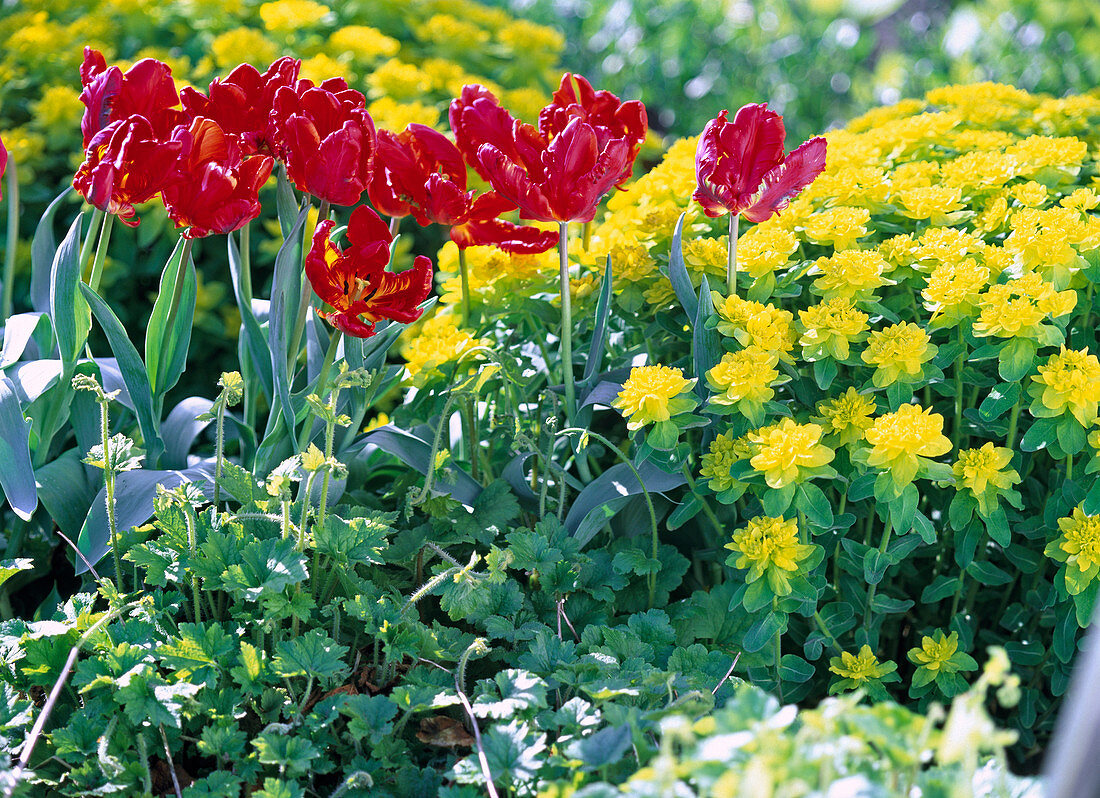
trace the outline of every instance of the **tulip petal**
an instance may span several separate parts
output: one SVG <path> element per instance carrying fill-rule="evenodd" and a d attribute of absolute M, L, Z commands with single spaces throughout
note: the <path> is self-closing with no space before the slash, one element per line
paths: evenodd
<path fill-rule="evenodd" d="M 745 217 L 754 222 L 763 221 L 787 206 L 792 198 L 813 182 L 826 166 L 826 140 L 822 137 L 815 137 L 802 144 L 788 155 L 783 163 L 769 171 L 763 178 L 763 189 L 752 205 L 743 211 Z"/>
<path fill-rule="evenodd" d="M 496 218 L 482 221 L 473 221 L 452 228 L 450 235 L 452 241 L 462 249 L 472 246 L 493 245 L 507 252 L 521 254 L 535 254 L 545 252 L 553 248 L 558 242 L 559 237 L 558 232 L 525 225 L 519 225 Z"/>
<path fill-rule="evenodd" d="M 478 150 L 478 158 L 483 167 L 494 190 L 519 208 L 521 217 L 541 221 L 558 221 L 546 197 L 539 188 L 522 168 L 507 158 L 505 154 L 491 144 L 483 144 Z"/>

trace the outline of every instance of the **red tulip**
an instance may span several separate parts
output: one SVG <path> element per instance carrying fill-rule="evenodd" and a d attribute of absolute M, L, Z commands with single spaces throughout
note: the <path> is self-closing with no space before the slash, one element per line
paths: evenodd
<path fill-rule="evenodd" d="M 478 159 L 488 175 L 489 181 L 497 192 L 518 206 L 522 218 L 550 222 L 591 221 L 602 198 L 630 167 L 631 145 L 623 138 L 610 139 L 601 150 L 594 127 L 576 117 L 566 125 L 564 130 L 549 141 L 533 126 L 517 121 L 513 128 L 513 140 L 520 159 L 514 160 L 493 143 L 482 144 L 477 151 Z"/>
<path fill-rule="evenodd" d="M 401 217 L 412 214 L 422 227 L 432 223 L 451 226 L 451 238 L 462 250 L 470 246 L 494 244 L 510 252 L 544 252 L 557 242 L 556 234 L 499 220 L 498 215 L 515 210 L 515 205 L 492 191 L 476 196 L 474 191 L 467 191 L 467 170 L 459 149 L 441 133 L 423 125 L 411 124 L 401 133 L 379 130 L 368 193 L 373 206 L 389 216 Z"/>
<path fill-rule="evenodd" d="M 170 184 L 176 176 L 177 159 L 182 149 L 181 141 L 160 141 L 156 139 L 151 124 L 143 117 L 135 115 L 123 120 L 113 122 L 95 135 L 87 148 L 85 160 L 74 177 L 73 186 L 93 206 L 108 213 L 115 214 L 127 225 L 135 226 L 139 223 L 134 217 L 134 205 L 151 199 Z"/>
<path fill-rule="evenodd" d="M 785 129 L 780 115 L 761 104 L 751 104 L 740 108 L 732 122 L 727 121 L 727 111 L 723 110 L 717 118 L 707 123 L 698 143 L 696 159 L 697 189 L 692 196 L 702 205 L 706 215 L 713 218 L 726 213 L 743 215 L 752 222 L 761 222 L 781 210 L 825 169 L 827 144 L 823 137 L 813 137 L 784 157 Z"/>
<path fill-rule="evenodd" d="M 397 274 L 385 270 L 389 262 L 392 237 L 386 224 L 368 207 L 360 206 L 352 213 L 347 230 L 348 247 L 342 250 L 328 239 L 335 222 L 323 220 L 317 226 L 305 264 L 305 272 L 316 294 L 334 310 L 317 312 L 338 330 L 352 336 L 363 338 L 373 335 L 376 322 L 385 318 L 407 324 L 418 319 L 423 311 L 417 306 L 426 299 L 432 287 L 432 263 L 426 256 L 416 256 L 413 268 Z"/>
<path fill-rule="evenodd" d="M 0 179 L 2 179 L 6 169 L 8 158 L 8 153 L 3 143 L 2 139 L 0 139 Z M 2 188 L 2 183 L 0 183 L 0 201 L 3 197 Z"/>
<path fill-rule="evenodd" d="M 271 116 L 276 92 L 284 86 L 294 88 L 302 62 L 290 57 L 283 57 L 276 61 L 262 74 L 250 64 L 240 64 L 225 79 L 213 78 L 206 95 L 188 86 L 180 90 L 180 98 L 184 109 L 190 117 L 201 116 L 215 120 L 224 132 L 238 138 L 246 155 L 259 153 L 273 154 L 271 143 L 275 133 L 271 128 Z"/>
<path fill-rule="evenodd" d="M 353 205 L 358 201 L 370 178 L 370 164 L 376 137 L 373 121 L 366 110 L 363 94 L 348 88 L 343 78 L 331 78 L 317 86 L 303 78 L 292 88 L 284 85 L 276 91 L 271 120 L 276 139 L 276 154 L 286 163 L 289 177 L 300 190 L 337 205 Z"/>
<path fill-rule="evenodd" d="M 273 157 L 263 155 L 243 157 L 240 146 L 231 136 L 227 136 L 215 121 L 197 116 L 188 127 L 179 126 L 172 135 L 172 142 L 179 142 L 182 149 L 177 163 L 178 180 L 162 190 L 163 200 L 168 213 L 178 226 L 187 228 L 182 235 L 189 238 L 199 238 L 211 234 L 222 234 L 237 230 L 259 215 L 261 208 L 257 193 L 270 176 L 274 163 Z"/>
<path fill-rule="evenodd" d="M 80 97 L 86 108 L 81 125 L 84 147 L 88 147 L 94 135 L 112 122 L 122 120 L 134 115 L 140 115 L 148 121 L 157 137 L 167 139 L 176 125 L 187 122 L 184 113 L 178 108 L 179 100 L 169 65 L 151 58 L 139 60 L 125 74 L 116 66 L 107 67 L 103 54 L 86 46 L 84 61 L 80 71 L 83 90 Z"/>
<path fill-rule="evenodd" d="M 457 145 L 467 164 L 473 167 L 484 180 L 489 180 L 488 172 L 484 169 L 477 155 L 478 148 L 483 144 L 491 143 L 506 154 L 510 160 L 518 161 L 520 157 L 513 138 L 513 128 L 517 121 L 508 111 L 501 107 L 495 95 L 481 85 L 464 85 L 459 98 L 452 100 L 449 110 L 449 120 Z"/>
<path fill-rule="evenodd" d="M 577 118 L 592 125 L 597 137 L 597 147 L 602 151 L 612 139 L 626 139 L 631 146 L 628 166 L 617 183 L 621 185 L 631 176 L 633 162 L 648 133 L 647 113 L 644 104 L 639 101 L 622 102 L 619 97 L 606 90 L 594 90 L 590 83 L 582 76 L 566 73 L 562 77 L 559 89 L 553 95 L 551 104 L 543 108 L 539 115 L 538 126 L 542 135 L 548 139 L 564 131 L 570 121 Z"/>

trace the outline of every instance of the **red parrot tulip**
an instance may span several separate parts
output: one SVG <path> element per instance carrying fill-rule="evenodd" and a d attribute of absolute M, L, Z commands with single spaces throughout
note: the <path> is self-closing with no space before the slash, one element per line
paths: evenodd
<path fill-rule="evenodd" d="M 513 130 L 516 120 L 509 112 L 499 105 L 497 98 L 487 88 L 474 84 L 464 86 L 459 98 L 452 100 L 449 110 L 449 120 L 457 145 L 465 160 L 484 179 L 488 181 L 488 174 L 481 164 L 477 154 L 478 149 L 482 144 L 491 143 L 500 149 L 513 161 L 518 161 L 520 157 L 513 140 Z"/>
<path fill-rule="evenodd" d="M 597 147 L 602 151 L 611 140 L 625 138 L 631 145 L 628 167 L 617 182 L 619 186 L 630 177 L 634 160 L 648 133 L 648 120 L 644 104 L 639 101 L 622 102 L 619 97 L 606 90 L 597 90 L 582 76 L 566 73 L 562 77 L 559 89 L 553 94 L 551 104 L 543 108 L 539 115 L 538 124 L 539 130 L 547 140 L 562 132 L 573 118 L 578 118 L 592 126 L 597 136 Z"/>
<path fill-rule="evenodd" d="M 328 239 L 335 222 L 323 219 L 317 226 L 305 264 L 306 275 L 318 297 L 331 307 L 333 311 L 318 311 L 319 315 L 339 330 L 351 336 L 363 338 L 373 335 L 376 322 L 386 319 L 407 323 L 417 320 L 423 312 L 418 306 L 427 298 L 432 286 L 432 263 L 426 256 L 416 256 L 413 268 L 397 274 L 387 271 L 392 237 L 386 224 L 368 207 L 360 206 L 352 213 L 347 230 L 348 247 L 342 250 Z"/>
<path fill-rule="evenodd" d="M 517 225 L 497 218 L 500 214 L 515 210 L 515 205 L 491 191 L 475 197 L 475 191 L 467 191 L 467 171 L 461 153 L 453 143 L 439 132 L 423 125 L 411 124 L 401 133 L 379 130 L 371 180 L 367 188 L 371 202 L 380 212 L 397 217 L 412 215 L 422 227 L 432 223 L 451 226 L 451 240 L 462 249 L 476 245 L 494 244 L 510 252 L 545 252 L 558 241 L 555 233 Z"/>
<path fill-rule="evenodd" d="M 95 135 L 88 146 L 85 159 L 74 177 L 73 186 L 93 206 L 108 213 L 115 214 L 127 225 L 135 226 L 139 223 L 134 217 L 134 205 L 150 200 L 176 179 L 177 159 L 183 147 L 181 140 L 161 141 L 156 139 L 151 124 L 143 117 L 135 115 L 123 120 L 113 122 Z"/>
<path fill-rule="evenodd" d="M 180 98 L 184 109 L 190 117 L 201 116 L 215 120 L 224 132 L 238 138 L 246 155 L 261 153 L 274 154 L 271 145 L 274 133 L 271 128 L 271 116 L 276 92 L 283 87 L 295 87 L 301 62 L 291 57 L 283 57 L 276 61 L 262 74 L 250 64 L 240 64 L 225 79 L 213 78 L 206 95 L 188 86 L 180 90 Z"/>
<path fill-rule="evenodd" d="M 80 97 L 86 108 L 81 125 L 84 147 L 88 147 L 93 137 L 110 123 L 138 114 L 147 120 L 158 138 L 167 139 L 175 127 L 187 121 L 184 113 L 178 108 L 179 100 L 169 65 L 151 58 L 140 60 L 124 73 L 116 66 L 107 67 L 103 54 L 86 46 L 84 61 L 80 71 L 83 90 Z"/>
<path fill-rule="evenodd" d="M 288 176 L 300 190 L 337 205 L 353 205 L 358 201 L 370 178 L 370 165 L 376 137 L 373 121 L 365 109 L 365 100 L 362 94 L 349 88 L 343 78 L 331 78 L 317 86 L 303 78 L 292 88 L 284 85 L 276 92 L 271 118 L 276 154 L 287 166 Z"/>
<path fill-rule="evenodd" d="M 724 214 L 743 215 L 752 222 L 761 222 L 780 211 L 824 170 L 826 161 L 826 140 L 822 137 L 811 138 L 784 157 L 785 128 L 781 116 L 762 104 L 750 104 L 741 108 L 730 123 L 725 110 L 706 125 L 698 143 L 696 159 L 697 189 L 692 196 L 702 205 L 706 215 L 713 218 Z"/>
<path fill-rule="evenodd" d="M 198 116 L 188 127 L 180 126 L 173 132 L 172 141 L 180 143 L 181 151 L 177 164 L 178 179 L 162 191 L 163 200 L 170 217 L 181 227 L 187 227 L 183 234 L 190 239 L 235 231 L 258 216 L 261 208 L 257 193 L 270 176 L 274 163 L 273 157 L 263 155 L 243 157 L 240 146 L 231 136 L 227 136 L 215 121 Z"/>

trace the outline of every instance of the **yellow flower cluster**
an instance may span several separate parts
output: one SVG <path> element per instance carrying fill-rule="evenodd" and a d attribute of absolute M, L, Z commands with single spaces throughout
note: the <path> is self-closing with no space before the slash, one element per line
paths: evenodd
<path fill-rule="evenodd" d="M 963 450 L 958 453 L 958 459 L 953 466 L 957 490 L 967 490 L 977 500 L 981 511 L 987 513 L 994 509 L 998 494 L 1009 490 L 1020 481 L 1020 475 L 1016 470 L 1009 467 L 1013 456 L 1012 449 L 997 447 L 991 442 L 986 442 L 982 447 Z"/>
<path fill-rule="evenodd" d="M 799 340 L 804 361 L 814 361 L 828 356 L 838 360 L 845 360 L 849 357 L 851 343 L 863 340 L 867 329 L 868 315 L 855 309 L 846 298 L 838 297 L 800 311 L 799 315 L 803 331 Z"/>
<path fill-rule="evenodd" d="M 872 377 L 873 384 L 880 389 L 896 382 L 911 382 L 921 379 L 924 365 L 935 356 L 939 348 L 930 343 L 930 337 L 924 329 L 915 323 L 903 322 L 870 333 L 867 346 L 861 356 L 865 362 L 876 367 Z"/>
<path fill-rule="evenodd" d="M 1049 357 L 1046 362 L 1038 367 L 1038 374 L 1033 376 L 1029 391 L 1034 400 L 1031 406 L 1031 413 L 1037 417 L 1056 417 L 1069 412 L 1082 427 L 1090 427 L 1096 422 L 1100 400 L 1100 360 L 1086 349 L 1078 350 L 1067 349 L 1063 344 L 1059 353 Z"/>
<path fill-rule="evenodd" d="M 648 424 L 669 421 L 674 415 L 693 409 L 695 402 L 682 396 L 693 387 L 696 381 L 684 378 L 682 369 L 658 365 L 632 368 L 630 375 L 617 396 L 612 402 L 612 406 L 619 410 L 628 421 L 628 429 L 634 431 Z"/>
<path fill-rule="evenodd" d="M 1065 586 L 1070 595 L 1076 595 L 1084 591 L 1100 574 L 1100 515 L 1087 515 L 1079 505 L 1073 511 L 1071 515 L 1058 520 L 1058 525 L 1061 535 L 1046 546 L 1045 555 L 1065 565 L 1064 582 Z"/>
<path fill-rule="evenodd" d="M 900 489 L 912 482 L 920 469 L 922 458 L 932 458 L 940 456 L 951 450 L 951 442 L 942 433 L 944 417 L 916 404 L 903 404 L 897 411 L 877 417 L 865 433 L 865 440 L 871 447 L 867 455 L 867 465 L 890 472 L 896 489 Z"/>
<path fill-rule="evenodd" d="M 828 464 L 835 458 L 835 451 L 820 442 L 824 431 L 822 427 L 814 423 L 799 424 L 789 418 L 784 418 L 778 423 L 766 426 L 749 433 L 748 440 L 753 447 L 750 462 L 754 470 L 763 474 L 768 487 L 778 489 L 812 478 L 814 469 Z"/>
<path fill-rule="evenodd" d="M 814 546 L 800 543 L 797 520 L 761 516 L 748 520 L 746 527 L 734 533 L 732 541 L 724 547 L 733 550 L 732 565 L 737 568 L 747 570 L 746 582 L 751 583 L 761 578 L 767 577 L 769 586 L 776 595 L 788 595 L 791 591 L 788 576 L 797 572 L 800 566 L 814 551 Z"/>

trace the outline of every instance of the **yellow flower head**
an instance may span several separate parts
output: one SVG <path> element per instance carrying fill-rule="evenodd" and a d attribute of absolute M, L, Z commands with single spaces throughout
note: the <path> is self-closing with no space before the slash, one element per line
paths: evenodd
<path fill-rule="evenodd" d="M 775 225 L 761 224 L 751 228 L 738 239 L 738 267 L 752 276 L 755 281 L 783 267 L 788 261 L 789 256 L 797 250 L 799 242 L 795 234 Z M 725 265 L 724 258 L 720 265 L 724 275 Z"/>
<path fill-rule="evenodd" d="M 438 313 L 421 324 L 420 329 L 416 333 L 403 336 L 401 354 L 406 360 L 406 366 L 415 384 L 423 384 L 440 373 L 440 367 L 448 363 L 456 361 L 481 343 L 467 331 L 458 327 L 452 314 L 448 313 Z"/>
<path fill-rule="evenodd" d="M 368 112 L 378 128 L 394 131 L 403 131 L 408 124 L 415 123 L 435 127 L 440 120 L 440 112 L 437 107 L 416 102 L 398 102 L 387 95 L 369 103 Z"/>
<path fill-rule="evenodd" d="M 743 402 L 760 405 L 771 400 L 775 393 L 770 386 L 780 379 L 776 367 L 779 358 L 774 354 L 757 346 L 750 346 L 737 352 L 725 354 L 720 362 L 706 373 L 707 385 L 715 392 L 710 401 L 717 405 L 735 406 Z"/>
<path fill-rule="evenodd" d="M 329 7 L 310 0 L 276 0 L 272 2 L 263 3 L 258 10 L 264 27 L 267 31 L 283 34 L 292 33 L 302 28 L 312 28 L 325 21 L 330 13 Z"/>
<path fill-rule="evenodd" d="M 1094 209 L 1100 205 L 1100 195 L 1098 195 L 1092 190 L 1088 188 L 1079 188 L 1060 200 L 1059 205 L 1066 208 L 1071 208 L 1083 213 Z"/>
<path fill-rule="evenodd" d="M 708 480 L 708 484 L 713 491 L 720 493 L 734 487 L 737 483 L 730 475 L 730 470 L 735 463 L 750 456 L 751 448 L 743 438 L 734 438 L 731 433 L 724 433 L 717 436 L 711 444 L 707 453 L 703 454 L 700 472 L 700 476 Z"/>
<path fill-rule="evenodd" d="M 933 185 L 905 189 L 897 195 L 902 208 L 901 213 L 906 217 L 918 220 L 929 219 L 934 223 L 942 223 L 946 216 L 965 207 L 961 200 L 961 189 L 940 185 Z"/>
<path fill-rule="evenodd" d="M 1033 376 L 1029 391 L 1033 398 L 1031 413 L 1037 417 L 1054 417 L 1070 412 L 1083 427 L 1089 427 L 1097 420 L 1100 397 L 1100 361 L 1086 349 L 1078 350 L 1067 350 L 1063 344 L 1059 353 L 1051 356 L 1046 363 L 1038 367 L 1038 375 Z"/>
<path fill-rule="evenodd" d="M 833 460 L 835 453 L 831 448 L 820 443 L 823 432 L 822 426 L 813 423 L 799 424 L 787 417 L 776 423 L 749 433 L 748 438 L 755 452 L 749 463 L 758 472 L 763 473 L 768 486 L 777 489 L 806 480 L 812 476 L 807 470 L 826 465 Z"/>
<path fill-rule="evenodd" d="M 876 410 L 876 404 L 869 398 L 861 394 L 853 387 L 849 387 L 845 393 L 838 397 L 822 401 L 816 407 L 818 415 L 811 419 L 825 429 L 826 434 L 837 435 L 841 444 L 847 445 L 863 439 L 866 431 L 873 423 L 872 417 Z"/>
<path fill-rule="evenodd" d="M 903 404 L 897 411 L 883 415 L 875 420 L 865 434 L 865 439 L 872 447 L 867 456 L 868 465 L 891 472 L 894 479 L 895 488 L 899 489 L 912 482 L 920 466 L 920 458 L 934 458 L 951 450 L 951 441 L 942 434 L 944 418 L 940 415 L 915 404 Z"/>
<path fill-rule="evenodd" d="M 815 214 L 806 219 L 804 225 L 805 236 L 811 241 L 820 244 L 831 244 L 838 250 L 847 249 L 854 245 L 855 241 L 868 233 L 867 225 L 871 219 L 868 209 L 846 206 L 839 206 Z"/>
<path fill-rule="evenodd" d="M 857 654 L 842 652 L 841 656 L 831 658 L 829 670 L 843 679 L 853 682 L 855 687 L 863 686 L 872 681 L 879 679 L 895 670 L 897 665 L 892 662 L 880 663 L 870 647 L 865 643 Z"/>
<path fill-rule="evenodd" d="M 1009 490 L 1020 481 L 1020 475 L 1016 470 L 1009 467 L 1013 456 L 1012 450 L 1002 447 L 995 447 L 992 442 L 987 442 L 982 447 L 963 450 L 958 453 L 958 459 L 953 466 L 957 491 L 968 490 L 978 502 L 981 510 L 987 513 L 994 509 L 997 495 L 1002 492 Z"/>
<path fill-rule="evenodd" d="M 827 300 L 838 298 L 845 299 L 853 302 L 870 299 L 876 288 L 892 282 L 882 276 L 890 268 L 882 254 L 875 250 L 864 250 L 849 249 L 840 251 L 829 257 L 818 258 L 813 269 L 821 275 L 814 281 L 812 291 Z"/>
<path fill-rule="evenodd" d="M 877 248 L 887 262 L 889 270 L 910 265 L 916 259 L 917 245 L 911 234 L 899 234 L 883 241 Z"/>
<path fill-rule="evenodd" d="M 922 292 L 925 307 L 933 312 L 933 318 L 945 313 L 949 319 L 956 321 L 971 314 L 976 311 L 979 295 L 990 279 L 990 270 L 985 266 L 979 265 L 975 259 L 967 258 L 956 264 L 943 264 L 936 267 L 928 277 L 927 286 Z"/>
<path fill-rule="evenodd" d="M 1047 545 L 1044 552 L 1046 556 L 1066 565 L 1065 585 L 1070 595 L 1076 595 L 1084 591 L 1100 572 L 1100 515 L 1086 515 L 1079 505 L 1073 511 L 1071 515 L 1058 520 L 1058 525 L 1062 534 Z"/>
<path fill-rule="evenodd" d="M 974 334 L 979 337 L 994 336 L 1005 338 L 1019 337 L 1042 340 L 1044 321 L 1049 315 L 1056 318 L 1072 311 L 1076 304 L 1077 294 L 1075 290 L 1056 291 L 1053 285 L 1044 281 L 1039 274 L 1032 272 L 1007 282 L 993 285 L 979 297 L 980 316 L 974 326 Z"/>
<path fill-rule="evenodd" d="M 1048 193 L 1047 188 L 1040 183 L 1033 181 L 1029 181 L 1024 183 L 1013 186 L 1010 191 L 1010 195 L 1021 205 L 1026 207 L 1035 208 L 1041 207 L 1047 201 Z"/>
<path fill-rule="evenodd" d="M 804 360 L 812 361 L 827 357 L 845 361 L 850 355 L 850 344 L 864 339 L 867 328 L 868 315 L 854 308 L 846 298 L 836 297 L 798 312 L 804 331 L 799 340 Z"/>
<path fill-rule="evenodd" d="M 1073 175 L 1088 153 L 1088 144 L 1074 137 L 1063 137 L 1031 136 L 1008 147 L 1005 153 L 1016 159 L 1019 165 L 1018 170 L 1019 174 L 1029 177 L 1039 175 L 1048 176 L 1054 169 L 1060 172 L 1067 178 Z"/>
<path fill-rule="evenodd" d="M 871 379 L 876 387 L 881 388 L 897 382 L 910 382 L 919 380 L 923 373 L 923 365 L 934 357 L 939 348 L 932 344 L 926 331 L 918 324 L 904 322 L 870 333 L 868 345 L 861 356 L 864 362 L 877 367 Z"/>
<path fill-rule="evenodd" d="M 609 253 L 616 272 L 614 277 L 632 282 L 641 282 L 651 280 L 658 272 L 656 260 L 652 257 L 644 244 L 637 242 L 624 242 L 611 246 Z"/>
<path fill-rule="evenodd" d="M 423 95 L 432 89 L 432 81 L 430 76 L 415 65 L 391 58 L 380 65 L 367 79 L 367 83 L 370 88 L 370 93 L 373 98 L 389 97 L 398 101 L 410 101 L 422 99 Z"/>
<path fill-rule="evenodd" d="M 793 314 L 770 305 L 743 299 L 735 294 L 725 298 L 719 292 L 711 292 L 719 318 L 717 329 L 722 334 L 734 338 L 744 346 L 756 346 L 776 354 L 782 359 L 790 361 L 786 355 L 794 348 L 795 334 L 793 327 Z"/>
<path fill-rule="evenodd" d="M 797 521 L 765 516 L 749 519 L 746 527 L 734 533 L 732 542 L 724 546 L 737 554 L 731 564 L 736 568 L 749 570 L 745 581 L 751 583 L 767 575 L 770 588 L 778 595 L 788 595 L 791 591 L 787 576 L 799 570 L 800 564 L 813 553 L 814 546 L 800 543 Z"/>
<path fill-rule="evenodd" d="M 276 44 L 254 28 L 240 27 L 225 32 L 215 37 L 210 44 L 210 50 L 215 66 L 220 69 L 232 67 L 243 62 L 251 64 L 261 70 L 266 69 L 278 56 L 279 50 Z"/>
<path fill-rule="evenodd" d="M 948 636 L 941 630 L 937 630 L 932 636 L 923 636 L 920 646 L 909 650 L 908 657 L 910 661 L 929 672 L 928 677 L 932 678 L 941 673 L 955 673 L 961 670 L 972 670 L 970 657 L 957 657 L 959 645 L 958 632 L 954 631 Z"/>
<path fill-rule="evenodd" d="M 682 395 L 691 389 L 697 380 L 684 379 L 682 369 L 656 365 L 631 368 L 631 373 L 612 405 L 619 410 L 628 421 L 628 429 L 634 431 L 650 423 L 667 421 L 676 414 L 690 410 L 694 407 L 694 401 Z"/>
<path fill-rule="evenodd" d="M 375 28 L 362 25 L 350 25 L 336 30 L 330 35 L 326 49 L 333 57 L 349 55 L 357 61 L 370 63 L 380 58 L 390 58 L 396 55 L 400 48 L 400 42 Z"/>

